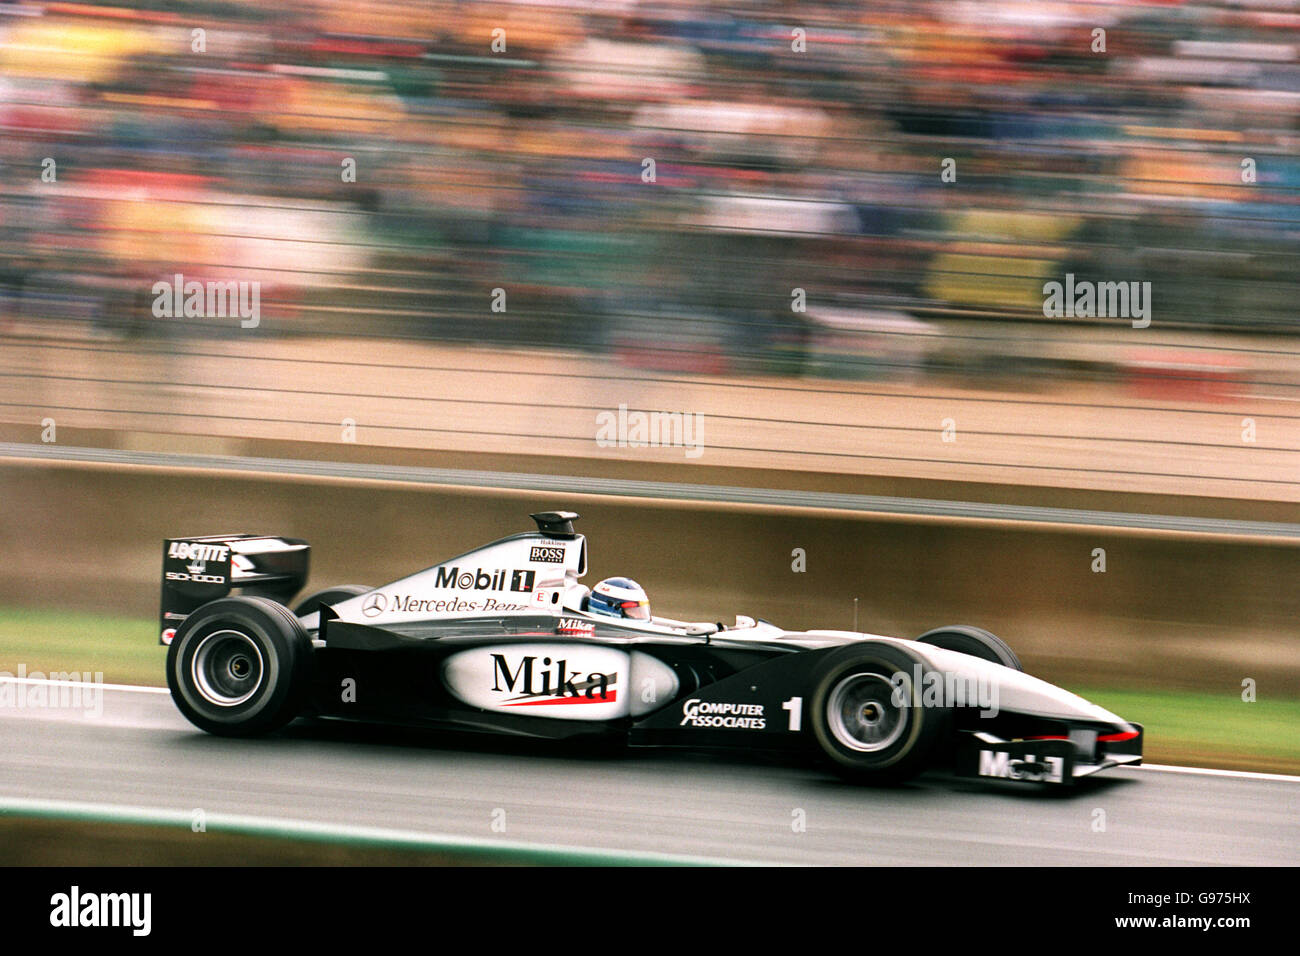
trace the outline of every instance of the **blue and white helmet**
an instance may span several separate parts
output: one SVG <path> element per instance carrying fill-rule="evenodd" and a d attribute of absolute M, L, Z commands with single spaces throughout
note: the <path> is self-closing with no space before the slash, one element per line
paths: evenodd
<path fill-rule="evenodd" d="M 640 585 L 631 579 L 623 577 L 610 577 L 599 582 L 592 591 L 588 600 L 588 608 L 590 612 L 614 617 L 648 621 L 651 617 L 650 606 L 646 593 Z"/>

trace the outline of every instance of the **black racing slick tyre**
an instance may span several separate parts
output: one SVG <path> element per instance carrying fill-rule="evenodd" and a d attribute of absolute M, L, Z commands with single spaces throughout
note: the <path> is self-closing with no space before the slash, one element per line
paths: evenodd
<path fill-rule="evenodd" d="M 304 617 L 317 611 L 322 605 L 333 604 L 370 592 L 373 588 L 360 585 L 342 585 L 329 588 L 313 593 L 302 601 L 294 608 L 293 613 L 298 617 Z"/>
<path fill-rule="evenodd" d="M 921 643 L 966 654 L 1023 672 L 1023 666 L 1011 647 L 1004 641 L 987 630 L 967 625 L 952 625 L 929 631 L 915 639 Z"/>
<path fill-rule="evenodd" d="M 312 648 L 310 638 L 295 615 L 281 604 L 265 598 L 242 596 L 220 599 L 201 606 L 182 623 L 169 646 L 166 665 L 168 683 L 174 702 L 187 719 L 204 731 L 221 736 L 257 736 L 278 729 L 300 714 L 309 686 Z"/>
<path fill-rule="evenodd" d="M 899 647 L 883 644 L 868 644 L 841 648 L 827 656 L 816 675 L 810 710 L 815 740 L 834 771 L 854 782 L 881 785 L 899 784 L 925 769 L 948 724 L 949 710 L 941 704 L 926 706 L 922 689 L 927 671 L 918 659 Z"/>

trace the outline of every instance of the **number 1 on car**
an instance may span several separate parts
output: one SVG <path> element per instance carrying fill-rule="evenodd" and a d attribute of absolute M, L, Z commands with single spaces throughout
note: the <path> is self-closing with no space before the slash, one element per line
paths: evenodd
<path fill-rule="evenodd" d="M 793 732 L 797 732 L 801 730 L 801 723 L 803 698 L 796 696 L 782 703 L 782 709 L 788 712 L 788 720 L 789 724 L 788 729 Z"/>

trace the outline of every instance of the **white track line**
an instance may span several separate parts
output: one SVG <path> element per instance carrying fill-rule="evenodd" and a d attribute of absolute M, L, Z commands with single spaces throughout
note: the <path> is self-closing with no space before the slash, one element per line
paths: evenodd
<path fill-rule="evenodd" d="M 355 844 L 393 846 L 441 852 L 478 852 L 575 857 L 587 865 L 616 864 L 644 864 L 715 866 L 773 866 L 781 864 L 642 851 L 504 841 L 442 833 L 337 823 L 313 822 L 295 819 L 212 812 L 202 816 L 207 830 L 240 832 L 248 835 L 340 841 Z M 123 805 L 9 797 L 0 797 L 0 818 L 12 814 L 145 825 L 193 828 L 194 811 Z"/>
<path fill-rule="evenodd" d="M 170 694 L 169 688 L 135 685 L 126 685 L 88 681 L 69 681 L 46 678 L 17 677 L 7 674 L 0 674 L 0 683 L 4 683 L 66 687 L 97 688 L 108 690 L 141 693 Z"/>
<path fill-rule="evenodd" d="M 1133 769 L 1175 773 L 1205 775 L 1279 782 L 1300 783 L 1300 776 L 1292 775 L 1219 769 L 1150 764 L 1143 764 Z"/>
<path fill-rule="evenodd" d="M 1194 774 L 1266 781 L 1300 783 L 1300 776 L 1294 775 L 1194 767 L 1151 764 L 1145 763 L 1136 767 L 1121 768 L 1185 774 Z M 0 683 L 42 684 L 60 686 L 87 687 L 99 687 L 103 689 L 126 692 L 158 694 L 170 694 L 169 688 L 136 685 L 98 684 L 91 682 L 77 682 L 30 678 L 20 678 L 0 675 Z"/>

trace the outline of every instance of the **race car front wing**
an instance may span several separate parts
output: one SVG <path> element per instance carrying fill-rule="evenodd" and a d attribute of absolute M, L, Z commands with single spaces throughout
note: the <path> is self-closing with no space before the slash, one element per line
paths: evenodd
<path fill-rule="evenodd" d="M 1104 734 L 1094 730 L 1074 730 L 1067 736 L 1007 739 L 985 732 L 973 731 L 960 733 L 955 766 L 957 776 L 1059 785 L 1066 785 L 1102 770 L 1123 765 L 1139 765 L 1142 760 L 1143 727 L 1131 723 L 1132 731 Z"/>

